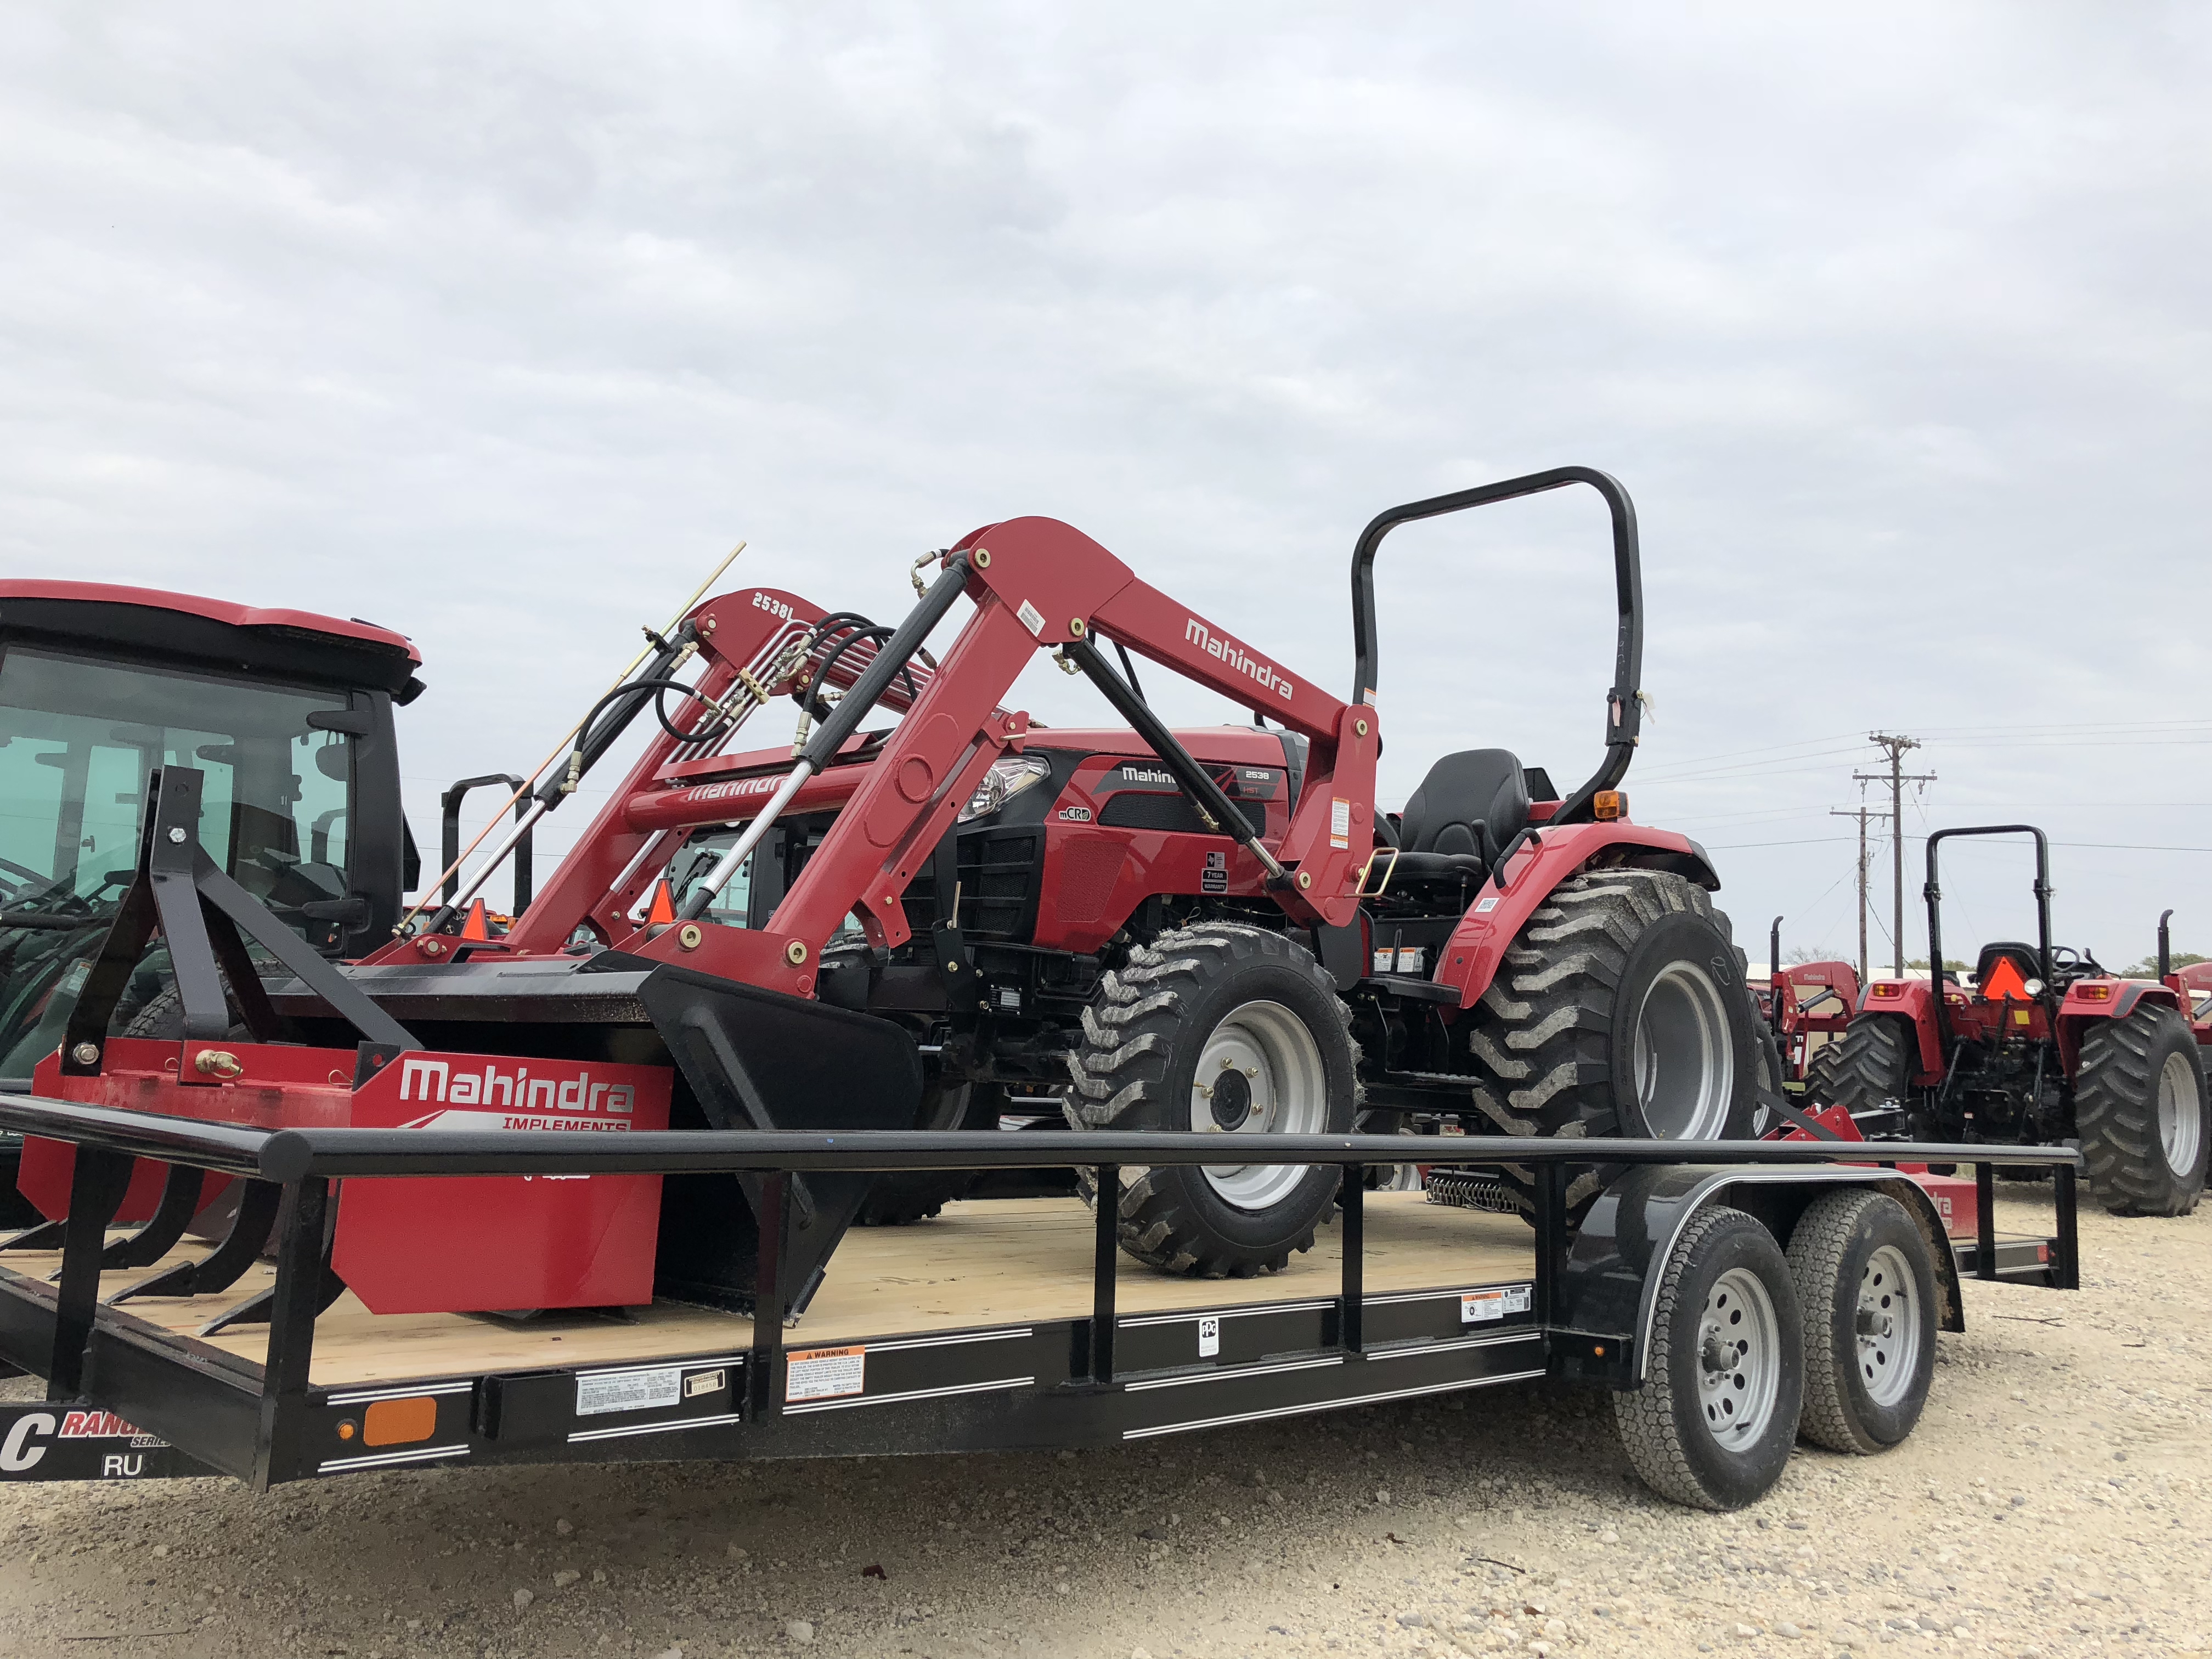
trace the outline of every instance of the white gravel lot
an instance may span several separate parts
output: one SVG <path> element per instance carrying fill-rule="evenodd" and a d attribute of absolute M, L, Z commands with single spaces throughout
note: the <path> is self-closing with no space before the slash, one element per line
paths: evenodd
<path fill-rule="evenodd" d="M 1694 1515 L 1650 1498 L 1628 1473 L 1603 1396 L 1526 1386 L 1108 1451 L 801 1464 L 390 1473 L 252 1494 L 228 1481 L 0 1488 L 0 1655 L 294 1656 L 892 1655 L 1122 1659 L 1352 1653 L 1824 1655 L 1893 1650 L 2018 1656 L 2203 1653 L 2212 1644 L 2212 1206 L 2184 1220 L 2124 1222 L 2084 1212 L 2085 1290 L 2077 1295 L 1970 1284 L 1967 1333 L 1942 1339 L 1933 1404 L 1917 1436 L 1888 1456 L 1860 1461 L 1802 1448 L 1771 1498 L 1737 1516 Z M 2008 1200 L 2005 1228 L 2038 1224 L 2027 1203 Z"/>

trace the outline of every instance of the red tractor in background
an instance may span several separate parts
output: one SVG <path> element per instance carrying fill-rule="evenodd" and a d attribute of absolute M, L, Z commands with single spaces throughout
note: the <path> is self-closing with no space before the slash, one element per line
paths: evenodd
<path fill-rule="evenodd" d="M 1840 1037 L 1858 1006 L 1860 980 L 1854 964 L 1837 959 L 1784 965 L 1781 959 L 1781 916 L 1775 917 L 1770 934 L 1770 972 L 1766 987 L 1759 994 L 1759 1006 L 1777 1042 L 1784 1086 L 1803 1093 L 1818 1086 L 1837 1060 Z"/>
<path fill-rule="evenodd" d="M 1813 1104 L 1844 1107 L 1865 1136 L 2027 1145 L 2079 1142 L 2093 1194 L 2114 1213 L 2178 1215 L 2194 1208 L 2205 1182 L 2208 1150 L 2206 1073 L 2186 993 L 2178 976 L 2154 982 L 2114 977 L 2087 955 L 2051 945 L 2047 838 L 2033 826 L 2014 824 L 1947 829 L 1929 836 L 1926 886 L 1930 963 L 1943 961 L 1938 855 L 1942 842 L 1961 836 L 2030 835 L 2036 848 L 2037 942 L 1997 941 L 1981 947 L 1971 994 L 1948 971 L 1937 981 L 1873 979 Z"/>
<path fill-rule="evenodd" d="M 1067 1122 L 1222 1136 L 1218 1164 L 1128 1171 L 1114 1196 L 1122 1248 L 1171 1272 L 1242 1276 L 1280 1267 L 1333 1212 L 1334 1167 L 1280 1170 L 1236 1162 L 1235 1136 L 1392 1126 L 1598 1137 L 1747 1138 L 1759 1104 L 1764 1042 L 1702 848 L 1681 835 L 1632 823 L 1619 787 L 1638 741 L 1642 599 L 1633 507 L 1613 479 L 1577 467 L 1415 502 L 1379 515 L 1361 535 L 1352 562 L 1353 696 L 1338 700 L 1138 578 L 1105 549 L 1061 522 L 1013 519 L 977 531 L 927 562 L 940 572 L 895 629 L 768 588 L 738 589 L 694 605 L 580 725 L 568 763 L 547 773 L 504 842 L 443 904 L 338 978 L 304 966 L 300 981 L 244 1010 L 256 1042 L 210 1047 L 230 1024 L 214 974 L 178 975 L 185 1029 L 167 1084 L 146 1054 L 119 1054 L 89 994 L 64 1042 L 55 1085 L 76 1098 L 155 1089 L 165 1110 L 205 1111 L 262 1045 L 295 1070 L 325 1052 L 494 1086 L 489 1060 L 528 1057 L 549 1079 L 562 1064 L 662 1069 L 673 1127 L 995 1129 L 1009 1095 L 1056 1097 Z M 1620 629 L 1602 760 L 1580 787 L 1556 790 L 1542 770 L 1500 749 L 1436 759 L 1401 813 L 1379 812 L 1374 798 L 1379 654 L 1370 574 L 1382 538 L 1399 524 L 1579 483 L 1598 490 L 1612 517 Z M 536 823 L 641 714 L 654 719 L 645 753 L 543 890 L 502 937 L 465 931 L 470 900 Z M 671 1176 L 659 1194 L 659 1282 L 684 1297 L 732 1301 L 750 1294 L 751 1176 Z M 869 1178 L 810 1175 L 798 1182 L 800 1221 L 782 1257 L 790 1307 L 800 1308 L 845 1227 L 869 1200 Z M 1039 649 L 1091 680 L 1126 726 L 1047 730 L 999 702 Z M 1132 653 L 1243 704 L 1254 725 L 1171 732 L 1146 702 Z M 732 739 L 772 697 L 799 706 L 799 739 L 787 747 L 735 751 Z M 923 641 L 964 597 L 975 607 L 940 661 Z M 443 1285 L 451 1306 L 483 1304 L 458 1265 Z M 319 1047 L 304 1060 L 270 1041 L 282 1024 Z M 157 788 L 184 802 L 199 786 L 179 776 Z"/>

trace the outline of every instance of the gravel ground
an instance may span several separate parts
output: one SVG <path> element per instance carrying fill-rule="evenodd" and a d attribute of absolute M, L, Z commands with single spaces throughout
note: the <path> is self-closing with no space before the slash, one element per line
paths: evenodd
<path fill-rule="evenodd" d="M 1802 1449 L 1774 1496 L 1738 1516 L 1694 1515 L 1650 1498 L 1628 1474 L 1603 1396 L 1529 1386 L 1101 1452 L 760 1466 L 390 1473 L 251 1495 L 231 1482 L 0 1488 L 0 1655 L 232 1656 L 901 1655 L 1141 1659 L 1343 1652 L 1832 1655 L 1880 1648 L 2016 1656 L 2198 1653 L 2212 1641 L 2206 1538 L 2212 1535 L 2212 1205 L 2186 1220 L 2123 1222 L 2085 1212 L 2082 1294 L 1969 1285 L 1967 1334 L 1943 1339 L 1929 1413 L 1904 1449 L 1870 1461 Z M 2029 1206 L 2008 1203 L 2004 1227 L 2035 1227 Z"/>

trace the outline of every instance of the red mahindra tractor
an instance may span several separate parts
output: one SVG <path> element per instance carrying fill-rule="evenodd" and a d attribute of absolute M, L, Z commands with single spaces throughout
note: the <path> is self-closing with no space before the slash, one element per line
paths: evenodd
<path fill-rule="evenodd" d="M 1909 1139 L 2036 1145 L 2079 1142 L 2093 1194 L 2115 1214 L 2179 1215 L 2194 1208 L 2205 1182 L 2208 1149 L 2206 1079 L 2185 994 L 2178 981 L 2118 979 L 2086 954 L 2051 945 L 2047 839 L 2039 829 L 2015 824 L 1940 830 L 1929 837 L 1927 885 L 1930 963 L 1943 961 L 1937 854 L 1942 842 L 1961 836 L 2030 835 L 2036 848 L 2037 942 L 1998 941 L 1981 947 L 1971 994 L 1946 971 L 1938 981 L 1873 979 L 1814 1103 L 1843 1107 L 1869 1139 L 1893 1133 Z"/>
<path fill-rule="evenodd" d="M 1853 964 L 1836 959 L 1784 965 L 1781 957 L 1781 916 L 1775 917 L 1770 933 L 1770 975 L 1759 1003 L 1778 1046 L 1784 1086 L 1808 1091 L 1822 1083 L 1838 1056 L 1840 1036 L 1849 1025 L 1859 999 L 1859 977 Z"/>
<path fill-rule="evenodd" d="M 1354 696 L 1341 702 L 1150 585 L 1070 526 L 1036 517 L 991 524 L 927 561 L 940 572 L 904 622 L 884 628 L 771 588 L 738 589 L 694 605 L 588 717 L 489 860 L 362 964 L 239 1000 L 255 1042 L 209 1046 L 228 1025 L 213 973 L 178 979 L 188 1036 L 161 1051 L 123 1048 L 88 994 L 56 1060 L 56 1088 L 202 1113 L 264 1046 L 279 1078 L 366 1038 L 354 1096 L 382 1113 L 435 1104 L 555 1128 L 588 1099 L 623 1067 L 624 1099 L 646 1100 L 657 1067 L 673 1126 L 822 1129 L 998 1125 L 1009 1095 L 1055 1097 L 1070 1123 L 1221 1136 L 1218 1165 L 1129 1170 L 1117 1200 L 1122 1248 L 1167 1271 L 1238 1276 L 1280 1267 L 1331 1212 L 1339 1173 L 1237 1164 L 1237 1134 L 1442 1123 L 1468 1132 L 1739 1139 L 1753 1127 L 1764 1044 L 1705 854 L 1684 836 L 1631 823 L 1619 787 L 1638 741 L 1642 605 L 1633 507 L 1608 476 L 1565 468 L 1394 508 L 1370 524 L 1353 553 Z M 1378 653 L 1370 569 L 1382 539 L 1399 524 L 1576 484 L 1597 489 L 1611 514 L 1620 630 L 1600 765 L 1569 792 L 1501 749 L 1443 756 L 1397 814 L 1376 810 Z M 659 1282 L 666 1294 L 744 1306 L 756 1253 L 752 1176 L 672 1176 L 658 1190 Z M 647 710 L 659 730 L 583 838 L 504 936 L 467 937 L 468 905 L 499 861 Z M 799 1181 L 797 1230 L 778 1260 L 795 1310 L 870 1192 L 869 1178 L 811 1174 Z M 1044 730 L 999 702 L 1037 650 L 1091 680 L 1126 726 Z M 1251 708 L 1254 725 L 1170 732 L 1145 701 L 1132 653 Z M 732 741 L 750 714 L 787 695 L 799 706 L 794 744 L 740 752 Z M 439 1279 L 441 1306 L 526 1306 L 458 1267 Z M 939 662 L 922 645 L 963 597 L 975 608 Z M 201 899 L 252 920 L 205 870 Z M 182 801 L 197 787 L 173 766 L 156 785 Z M 507 1064 L 531 1060 L 527 1115 Z M 278 1029 L 311 1045 L 308 1060 L 268 1042 Z M 889 1205 L 893 1217 L 932 1207 L 927 1192 Z M 549 1281 L 529 1305 L 574 1305 Z"/>
<path fill-rule="evenodd" d="M 362 955 L 388 937 L 401 915 L 414 852 L 401 811 L 392 710 L 421 691 L 416 653 L 404 637 L 373 624 L 142 589 L 84 582 L 0 580 L 0 1090 L 27 1091 L 35 1064 L 58 1046 L 81 988 L 134 876 L 149 770 L 174 764 L 202 769 L 210 797 L 199 837 L 216 862 L 314 950 L 330 957 Z M 113 1012 L 116 1030 L 162 1030 L 178 1021 L 166 950 L 156 942 L 136 965 Z M 35 1220 L 15 1207 L 20 1142 L 0 1137 L 0 1224 Z"/>

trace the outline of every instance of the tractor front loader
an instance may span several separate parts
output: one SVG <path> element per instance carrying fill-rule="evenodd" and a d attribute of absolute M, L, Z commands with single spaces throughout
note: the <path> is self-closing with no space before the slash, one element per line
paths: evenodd
<path fill-rule="evenodd" d="M 1943 961 L 1938 857 L 1942 842 L 1960 836 L 2029 835 L 2035 845 L 2036 942 L 1995 941 L 1980 948 L 1972 994 L 1938 968 L 1929 981 L 1871 980 L 1815 1103 L 1844 1109 L 1867 1136 L 2041 1146 L 2079 1141 L 2093 1194 L 2115 1214 L 2181 1215 L 2193 1209 L 2204 1187 L 2208 1148 L 2206 1081 L 2185 988 L 2177 980 L 2135 981 L 2110 975 L 2086 954 L 2052 945 L 2047 838 L 2033 826 L 2014 824 L 1948 829 L 1929 836 L 1926 884 L 1930 963 Z"/>
<path fill-rule="evenodd" d="M 276 988 L 254 1030 L 305 1041 L 331 1078 L 304 1112 L 369 1111 L 379 1122 L 621 1130 L 665 1101 L 672 1127 L 820 1130 L 998 1126 L 1006 1105 L 1052 1099 L 1069 1124 L 1220 1136 L 1218 1164 L 1123 1170 L 1113 1204 L 1122 1249 L 1163 1270 L 1221 1277 L 1279 1269 L 1333 1213 L 1338 1170 L 1239 1163 L 1237 1135 L 1396 1127 L 1569 1136 L 1747 1137 L 1757 1109 L 1763 1042 L 1709 861 L 1692 841 L 1631 822 L 1620 788 L 1638 737 L 1642 600 L 1633 507 L 1613 479 L 1565 467 L 1395 508 L 1370 524 L 1353 554 L 1354 691 L 1343 702 L 1146 582 L 1079 531 L 1042 517 L 991 524 L 941 554 L 913 612 L 890 628 L 758 587 L 697 604 L 587 719 L 492 859 L 360 965 Z M 1398 524 L 1573 485 L 1595 489 L 1611 512 L 1620 629 L 1599 767 L 1571 792 L 1498 748 L 1444 755 L 1398 813 L 1377 811 L 1377 639 L 1370 568 L 1382 539 Z M 843 1231 L 872 1200 L 867 1176 L 793 1175 L 788 1193 L 751 1176 L 676 1174 L 606 1195 L 623 1216 L 658 1206 L 649 1279 L 661 1295 L 740 1306 L 771 1251 L 786 1310 L 801 1310 Z M 587 832 L 503 937 L 467 927 L 469 904 L 503 855 L 646 711 L 659 728 Z M 443 1280 L 408 1291 L 465 1307 L 569 1306 L 635 1297 L 635 1243 L 617 1272 L 506 1279 L 486 1302 L 449 1206 L 435 1220 Z M 164 1109 L 209 1113 L 287 1053 L 283 1042 L 212 1047 L 210 992 L 179 983 L 192 1007 Z M 1001 701 L 1038 650 L 1093 683 L 1121 725 L 1046 730 Z M 1250 708 L 1253 725 L 1171 732 L 1145 700 L 1134 657 Z M 799 736 L 786 749 L 733 750 L 748 718 L 785 696 L 799 704 Z M 90 1034 L 59 1055 L 60 1085 L 122 1104 Z M 496 1199 L 509 1219 L 584 1199 L 508 1183 Z M 332 1270 L 372 1260 L 340 1206 Z M 963 599 L 973 608 L 939 661 L 923 645 Z M 285 1116 L 285 1083 L 272 1078 L 255 1109 Z M 909 1194 L 876 1218 L 928 1213 L 930 1196 Z M 586 1224 L 528 1221 L 533 1238 Z"/>

